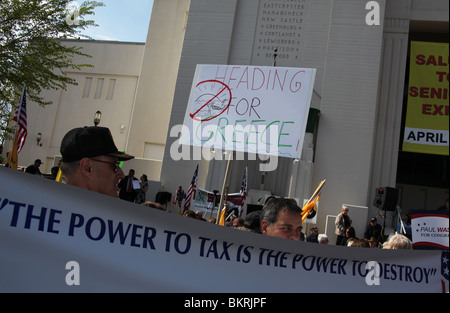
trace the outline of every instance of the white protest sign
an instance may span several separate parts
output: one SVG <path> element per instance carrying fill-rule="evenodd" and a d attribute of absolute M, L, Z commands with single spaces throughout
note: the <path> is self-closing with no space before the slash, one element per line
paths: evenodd
<path fill-rule="evenodd" d="M 0 292 L 137 292 L 236 293 L 247 292 L 251 293 L 272 292 L 279 293 L 318 292 L 441 292 L 441 251 L 410 251 L 344 247 L 303 242 L 277 238 L 226 227 L 153 209 L 5 168 L 0 167 L 0 181 L 9 183 L 0 186 Z"/>
<path fill-rule="evenodd" d="M 180 139 L 180 144 L 208 147 L 267 155 L 295 158 L 300 158 L 313 89 L 316 70 L 308 68 L 224 65 L 197 65 L 184 121 L 184 125 L 189 131 L 184 131 Z"/>
<path fill-rule="evenodd" d="M 414 247 L 429 247 L 439 249 L 449 249 L 449 212 L 444 210 L 440 211 L 416 210 L 418 211 L 411 211 L 411 219 L 412 239 Z"/>

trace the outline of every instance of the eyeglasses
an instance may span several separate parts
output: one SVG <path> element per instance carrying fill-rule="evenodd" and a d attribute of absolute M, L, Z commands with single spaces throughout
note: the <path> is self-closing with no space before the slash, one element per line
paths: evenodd
<path fill-rule="evenodd" d="M 120 167 L 118 163 L 117 162 L 111 163 L 106 161 L 95 159 L 91 159 L 91 160 L 103 163 L 109 164 L 113 166 L 113 169 L 114 173 L 117 173 Z"/>

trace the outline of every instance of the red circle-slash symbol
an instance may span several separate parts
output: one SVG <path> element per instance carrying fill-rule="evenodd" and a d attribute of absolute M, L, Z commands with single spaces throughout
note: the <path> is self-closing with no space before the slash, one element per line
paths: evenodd
<path fill-rule="evenodd" d="M 230 106 L 232 95 L 230 88 L 222 82 L 217 80 L 207 80 L 200 82 L 196 85 L 196 89 L 200 93 L 202 89 L 207 91 L 207 88 L 203 88 L 203 84 L 212 84 L 211 89 L 215 84 L 219 84 L 220 90 L 216 93 L 205 93 L 198 97 L 195 101 L 200 101 L 200 98 L 204 98 L 201 100 L 206 102 L 198 110 L 193 113 L 190 113 L 190 117 L 195 120 L 203 122 L 211 120 L 219 116 L 225 112 L 228 108 Z M 213 110 L 218 111 L 220 113 L 210 115 L 203 119 L 196 116 L 205 106 L 209 112 Z"/>

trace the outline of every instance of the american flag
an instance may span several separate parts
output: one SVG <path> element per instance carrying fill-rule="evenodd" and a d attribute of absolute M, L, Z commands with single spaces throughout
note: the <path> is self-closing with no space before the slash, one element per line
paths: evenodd
<path fill-rule="evenodd" d="M 18 145 L 17 152 L 18 154 L 22 149 L 24 145 L 27 135 L 27 122 L 26 99 L 26 87 L 24 86 L 20 102 L 18 107 L 15 113 L 13 120 L 17 122 L 18 126 L 16 132 L 17 141 Z"/>
<path fill-rule="evenodd" d="M 442 278 L 441 276 L 442 292 L 444 293 L 448 293 L 449 291 L 448 285 L 449 281 L 449 251 L 447 250 L 443 250 L 441 254 L 441 272 Z"/>
<path fill-rule="evenodd" d="M 241 204 L 241 211 L 242 213 L 242 208 L 244 204 L 246 198 L 247 192 L 247 168 L 246 166 L 245 170 L 241 186 L 240 193 L 242 195 Z"/>
<path fill-rule="evenodd" d="M 196 188 L 198 172 L 199 165 L 197 165 L 196 169 L 193 176 L 192 180 L 187 193 L 184 205 L 184 209 L 183 213 L 190 208 L 191 199 L 192 195 L 193 189 Z"/>

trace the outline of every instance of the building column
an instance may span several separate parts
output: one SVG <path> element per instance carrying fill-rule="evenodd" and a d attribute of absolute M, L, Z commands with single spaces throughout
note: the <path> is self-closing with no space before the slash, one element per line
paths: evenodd
<path fill-rule="evenodd" d="M 375 130 L 374 147 L 374 154 L 372 172 L 368 201 L 369 205 L 369 215 L 375 216 L 377 212 L 377 208 L 372 205 L 376 187 L 396 187 L 396 178 L 400 136 L 402 131 L 401 127 L 402 113 L 408 44 L 408 40 L 411 6 L 411 0 L 394 1 L 387 2 L 384 26 L 382 56 L 381 63 L 377 110 L 377 117 Z M 386 226 L 391 227 L 387 220 Z"/>

